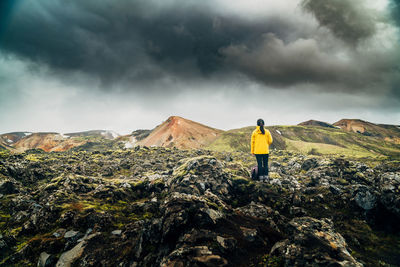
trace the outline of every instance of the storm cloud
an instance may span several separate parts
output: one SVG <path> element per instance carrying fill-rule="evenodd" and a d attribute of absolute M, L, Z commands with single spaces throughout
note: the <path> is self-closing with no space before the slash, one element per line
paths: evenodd
<path fill-rule="evenodd" d="M 239 98 L 256 92 L 262 95 L 281 94 L 281 96 L 295 92 L 300 95 L 320 94 L 358 96 L 363 99 L 357 102 L 363 109 L 369 101 L 376 101 L 375 109 L 393 107 L 400 103 L 400 61 L 399 24 L 400 4 L 398 0 L 334 0 L 330 1 L 310 0 L 286 0 L 282 1 L 262 0 L 245 1 L 211 0 L 198 1 L 194 0 L 122 0 L 117 2 L 106 0 L 52 0 L 23 1 L 3 0 L 0 5 L 0 69 L 6 70 L 7 65 L 19 68 L 14 72 L 0 72 L 0 95 L 6 104 L 11 106 L 18 93 L 21 98 L 29 89 L 27 85 L 33 80 L 42 86 L 48 83 L 55 86 L 54 92 L 65 96 L 64 91 L 70 90 L 89 98 L 91 94 L 120 94 L 120 99 L 132 95 L 144 103 L 162 106 L 171 96 L 186 95 L 196 92 L 199 98 L 214 94 L 235 96 Z"/>
<path fill-rule="evenodd" d="M 163 6 L 151 1 L 122 1 L 115 7 L 107 1 L 68 1 L 41 1 L 21 3 L 1 41 L 1 46 L 4 50 L 39 64 L 45 64 L 55 71 L 68 72 L 80 72 L 98 77 L 107 83 L 122 79 L 134 82 L 153 81 L 171 75 L 189 79 L 225 70 L 219 49 L 233 43 L 252 42 L 265 32 L 285 30 L 286 25 L 273 19 L 267 23 L 256 23 L 217 14 L 207 5 L 200 5 L 189 1 L 184 5 L 173 3 Z"/>
<path fill-rule="evenodd" d="M 400 27 L 400 1 L 398 0 L 391 0 L 389 4 L 390 8 L 390 12 L 392 16 L 392 18 Z"/>
<path fill-rule="evenodd" d="M 267 85 L 283 87 L 300 83 L 335 84 L 346 90 L 365 88 L 365 79 L 372 84 L 378 84 L 382 69 L 371 67 L 377 65 L 374 60 L 368 61 L 366 66 L 359 67 L 363 57 L 369 57 L 361 50 L 352 50 L 333 38 L 342 39 L 352 45 L 375 35 L 378 12 L 366 8 L 362 0 L 352 1 L 345 0 L 325 1 L 305 0 L 296 4 L 297 13 L 270 14 L 247 19 L 234 12 L 217 10 L 211 1 L 170 1 L 160 4 L 156 1 L 120 1 L 117 6 L 108 1 L 39 1 L 19 2 L 15 8 L 11 20 L 0 41 L 2 50 L 35 63 L 44 65 L 57 74 L 80 73 L 98 78 L 107 89 L 115 82 L 137 85 L 133 88 L 141 88 L 170 77 L 184 80 L 208 78 L 212 75 L 229 79 L 236 71 Z M 300 11 L 311 12 L 319 24 L 313 29 L 313 21 Z M 398 63 L 390 61 L 385 68 L 398 68 Z M 319 27 L 325 27 L 331 31 L 333 37 L 326 31 Z"/>
<path fill-rule="evenodd" d="M 322 26 L 329 28 L 337 37 L 354 44 L 375 34 L 377 18 L 378 14 L 373 10 L 367 9 L 365 1 L 359 0 L 347 1 L 349 0 L 333 0 L 329 1 L 309 0 L 303 0 L 302 7 L 313 14 Z"/>

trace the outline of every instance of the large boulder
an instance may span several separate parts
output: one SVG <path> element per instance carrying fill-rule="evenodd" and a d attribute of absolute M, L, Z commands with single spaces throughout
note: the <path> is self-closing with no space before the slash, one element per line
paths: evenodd
<path fill-rule="evenodd" d="M 377 198 L 373 191 L 366 186 L 360 186 L 356 191 L 355 197 L 354 198 L 358 206 L 364 209 L 365 210 L 370 210 L 372 209 L 376 206 L 377 202 Z"/>
<path fill-rule="evenodd" d="M 318 167 L 318 160 L 315 158 L 312 158 L 305 160 L 301 166 L 302 169 L 306 171 L 310 170 L 310 169 Z"/>
<path fill-rule="evenodd" d="M 8 195 L 9 194 L 17 193 L 18 191 L 17 187 L 15 183 L 9 180 L 3 180 L 5 181 L 0 181 L 0 194 Z"/>
<path fill-rule="evenodd" d="M 390 172 L 381 174 L 378 180 L 378 187 L 380 191 L 382 204 L 390 211 L 400 217 L 400 172 Z"/>
<path fill-rule="evenodd" d="M 283 241 L 276 243 L 271 250 L 270 255 L 282 258 L 285 266 L 311 266 L 316 267 L 321 266 L 348 266 L 361 267 L 363 265 L 352 257 L 348 250 L 347 244 L 344 238 L 334 230 L 332 221 L 326 219 L 320 220 L 310 217 L 299 217 L 289 221 L 289 238 Z"/>

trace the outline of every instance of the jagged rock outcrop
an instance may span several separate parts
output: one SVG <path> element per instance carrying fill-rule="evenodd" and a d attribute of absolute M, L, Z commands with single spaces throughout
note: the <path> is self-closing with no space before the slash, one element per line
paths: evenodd
<path fill-rule="evenodd" d="M 282 257 L 284 266 L 353 266 L 360 267 L 364 265 L 354 259 L 349 252 L 347 246 L 345 239 L 338 233 L 334 230 L 332 221 L 325 219 L 319 220 L 309 217 L 299 217 L 292 219 L 289 223 L 289 231 L 291 234 L 288 239 L 286 239 L 275 244 L 271 251 L 271 255 Z"/>

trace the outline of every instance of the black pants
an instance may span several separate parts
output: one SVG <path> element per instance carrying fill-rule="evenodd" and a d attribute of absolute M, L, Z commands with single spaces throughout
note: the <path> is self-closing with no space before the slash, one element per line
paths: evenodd
<path fill-rule="evenodd" d="M 268 174 L 269 170 L 268 166 L 268 162 L 269 154 L 255 154 L 258 166 L 258 172 L 259 176 L 269 175 Z"/>

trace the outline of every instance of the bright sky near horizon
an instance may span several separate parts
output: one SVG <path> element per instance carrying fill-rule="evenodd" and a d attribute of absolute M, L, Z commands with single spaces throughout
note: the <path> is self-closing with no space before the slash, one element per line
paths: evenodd
<path fill-rule="evenodd" d="M 99 0 L 78 1 L 44 0 L 29 1 L 15 0 L 3 0 L 0 4 L 0 133 L 16 131 L 43 131 L 70 132 L 97 129 L 113 130 L 123 135 L 137 129 L 152 129 L 173 114 L 224 130 L 254 125 L 258 118 L 263 118 L 267 125 L 296 124 L 305 120 L 314 119 L 332 123 L 343 118 L 356 118 L 378 123 L 400 125 L 400 2 L 396 0 L 280 0 L 203 0 L 123 0 L 119 1 Z"/>

